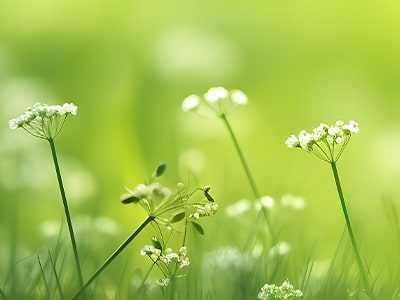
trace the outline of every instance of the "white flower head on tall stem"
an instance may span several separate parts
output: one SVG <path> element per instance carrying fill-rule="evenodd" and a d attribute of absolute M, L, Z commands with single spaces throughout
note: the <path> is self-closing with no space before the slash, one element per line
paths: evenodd
<path fill-rule="evenodd" d="M 358 133 L 359 131 L 358 123 L 354 121 L 350 121 L 346 124 L 343 120 L 337 120 L 334 125 L 329 125 L 322 123 L 317 127 L 312 130 L 312 132 L 308 132 L 305 130 L 301 130 L 298 136 L 292 134 L 287 138 L 285 143 L 288 148 L 301 148 L 306 151 L 315 155 L 319 158 L 330 163 L 338 161 L 349 141 L 352 135 Z"/>
<path fill-rule="evenodd" d="M 232 90 L 228 90 L 223 87 L 211 87 L 202 97 L 195 95 L 191 95 L 184 99 L 182 105 L 182 109 L 184 112 L 191 111 L 197 111 L 202 115 L 202 111 L 206 113 L 211 111 L 215 115 L 220 116 L 224 115 L 225 116 L 229 115 L 237 106 L 246 105 L 248 101 L 248 98 L 244 92 L 236 89 Z"/>
<path fill-rule="evenodd" d="M 72 103 L 66 103 L 62 105 L 50 105 L 42 103 L 35 103 L 32 107 L 28 107 L 26 111 L 21 115 L 13 119 L 9 120 L 9 127 L 12 129 L 22 128 L 23 129 L 32 135 L 39 138 L 49 140 L 54 139 L 60 132 L 65 122 L 66 118 L 70 115 L 76 116 L 78 107 Z"/>

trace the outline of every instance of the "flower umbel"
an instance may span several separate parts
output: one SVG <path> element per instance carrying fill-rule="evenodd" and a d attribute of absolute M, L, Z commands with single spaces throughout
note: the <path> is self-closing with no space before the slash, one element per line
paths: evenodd
<path fill-rule="evenodd" d="M 314 154 L 319 158 L 329 163 L 338 161 L 349 141 L 352 135 L 358 133 L 359 131 L 358 123 L 354 121 L 349 121 L 346 125 L 343 121 L 339 120 L 333 125 L 329 125 L 322 123 L 310 133 L 305 130 L 300 131 L 298 136 L 293 135 L 293 134 L 288 137 L 285 143 L 288 148 L 301 148 L 306 151 Z"/>
<path fill-rule="evenodd" d="M 169 227 L 174 223 L 178 222 L 185 218 L 186 214 L 191 219 L 197 219 L 208 216 L 212 216 L 216 213 L 218 206 L 208 192 L 211 189 L 207 186 L 203 188 L 198 188 L 189 194 L 184 187 L 179 184 L 178 191 L 174 193 L 169 189 L 163 186 L 160 182 L 155 182 L 148 185 L 142 184 L 137 185 L 133 190 L 127 189 L 128 193 L 122 196 L 122 201 L 124 204 L 137 203 L 145 209 L 149 216 L 154 217 L 155 221 L 162 225 L 165 225 Z M 199 200 L 192 200 L 193 195 L 198 191 L 203 191 L 203 197 Z"/>
<path fill-rule="evenodd" d="M 59 134 L 63 126 L 68 115 L 77 115 L 77 106 L 72 103 L 66 103 L 62 105 L 50 105 L 42 103 L 35 103 L 32 107 L 28 107 L 26 111 L 21 115 L 9 121 L 9 127 L 12 129 L 22 128 L 32 135 L 39 138 L 48 140 L 53 139 Z"/>
<path fill-rule="evenodd" d="M 170 248 L 164 248 L 155 236 L 152 240 L 153 245 L 144 245 L 140 253 L 143 256 L 148 256 L 151 260 L 160 270 L 164 276 L 164 278 L 162 278 L 158 281 L 161 287 L 168 287 L 170 283 L 179 278 L 185 276 L 182 269 L 190 265 L 190 261 L 188 255 L 187 246 L 182 246 L 179 251 L 175 252 Z"/>
<path fill-rule="evenodd" d="M 296 290 L 291 283 L 287 280 L 285 280 L 280 287 L 273 284 L 265 284 L 261 289 L 261 290 L 258 295 L 258 299 L 262 300 L 271 299 L 284 299 L 291 300 L 289 299 L 299 298 L 303 296 L 303 292 L 300 290 Z"/>
<path fill-rule="evenodd" d="M 201 115 L 203 111 L 207 115 L 207 111 L 217 115 L 217 116 L 228 115 L 238 106 L 247 104 L 248 99 L 245 93 L 239 90 L 228 90 L 222 87 L 212 87 L 201 97 L 197 95 L 191 95 L 184 99 L 182 105 L 182 109 L 184 112 L 191 111 L 198 111 Z"/>

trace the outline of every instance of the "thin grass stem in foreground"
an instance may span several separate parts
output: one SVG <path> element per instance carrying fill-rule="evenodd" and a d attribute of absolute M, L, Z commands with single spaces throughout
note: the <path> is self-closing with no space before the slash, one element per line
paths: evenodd
<path fill-rule="evenodd" d="M 48 284 L 45 276 L 44 271 L 39 255 L 37 255 L 38 264 L 39 264 L 41 272 L 42 277 L 45 285 L 46 291 L 46 299 L 50 299 L 50 292 Z"/>
<path fill-rule="evenodd" d="M 53 260 L 49 248 L 48 251 L 49 258 L 52 268 L 55 278 L 57 286 L 58 291 L 60 296 L 60 299 L 63 300 L 65 299 L 64 294 L 62 290 L 62 289 L 58 274 L 57 273 L 54 261 Z"/>
<path fill-rule="evenodd" d="M 73 249 L 76 267 L 78 272 L 78 278 L 81 287 L 83 284 L 83 279 L 80 261 L 75 237 L 72 223 L 68 206 L 67 200 L 63 183 L 60 170 L 58 161 L 56 151 L 54 140 L 50 138 L 48 139 L 51 149 L 54 164 L 57 176 L 57 178 L 61 195 L 63 205 L 68 227 L 70 237 Z"/>
<path fill-rule="evenodd" d="M 109 256 L 109 257 L 94 273 L 90 278 L 78 291 L 72 298 L 73 299 L 78 299 L 78 298 L 87 287 L 98 277 L 115 258 L 131 243 L 134 239 L 148 224 L 154 220 L 154 216 L 149 216 L 124 242 Z"/>
<path fill-rule="evenodd" d="M 0 288 L 0 296 L 5 300 L 7 300 L 8 299 L 5 294 L 3 290 Z"/>

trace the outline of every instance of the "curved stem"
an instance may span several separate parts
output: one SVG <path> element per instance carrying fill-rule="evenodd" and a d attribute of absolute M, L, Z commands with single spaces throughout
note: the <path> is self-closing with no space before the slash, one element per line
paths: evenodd
<path fill-rule="evenodd" d="M 251 187 L 254 197 L 258 200 L 260 200 L 261 196 L 261 195 L 253 177 L 249 167 L 240 146 L 231 126 L 225 114 L 223 114 L 220 116 L 226 126 L 226 127 L 233 142 L 236 150 L 238 154 L 244 170 L 245 172 Z M 268 214 L 268 212 L 263 206 L 261 210 L 262 210 L 270 232 L 273 240 L 275 240 L 275 234 L 272 228 L 272 227 Z"/>
<path fill-rule="evenodd" d="M 90 278 L 78 291 L 72 298 L 73 299 L 77 299 L 80 295 L 104 270 L 133 240 L 150 222 L 154 220 L 154 217 L 150 216 L 123 242 L 109 257 L 95 272 Z"/>
<path fill-rule="evenodd" d="M 337 189 L 343 213 L 345 218 L 347 230 L 349 235 L 356 260 L 361 276 L 364 285 L 367 290 L 369 295 L 371 299 L 375 299 L 372 290 L 369 285 L 367 274 L 364 268 L 359 251 L 355 238 L 351 224 L 344 197 L 340 181 L 336 165 L 336 163 L 332 160 L 331 165 L 332 169 Z"/>
<path fill-rule="evenodd" d="M 77 247 L 74 232 L 71 219 L 69 210 L 67 200 L 63 183 L 59 166 L 54 141 L 53 139 L 48 139 L 51 149 L 52 155 L 57 176 L 60 191 L 65 214 L 67 221 L 68 228 L 73 250 L 75 261 L 78 272 L 78 278 L 81 287 L 83 284 L 83 280 L 81 267 Z"/>
<path fill-rule="evenodd" d="M 7 300 L 7 298 L 5 294 L 1 288 L 0 289 L 0 294 L 4 300 Z"/>

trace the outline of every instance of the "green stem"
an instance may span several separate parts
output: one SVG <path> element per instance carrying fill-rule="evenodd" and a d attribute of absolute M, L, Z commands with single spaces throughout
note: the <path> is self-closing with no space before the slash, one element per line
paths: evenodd
<path fill-rule="evenodd" d="M 50 261 L 55 278 L 57 286 L 58 291 L 60 296 L 60 299 L 63 300 L 65 299 L 62 289 L 58 274 L 57 273 L 55 264 L 53 260 L 49 249 L 48 248 L 48 253 Z"/>
<path fill-rule="evenodd" d="M 233 142 L 236 150 L 238 154 L 242 165 L 249 182 L 254 196 L 257 200 L 261 200 L 261 195 L 253 177 L 249 167 L 240 146 L 238 141 L 228 120 L 225 114 L 223 114 L 220 116 L 226 126 L 226 127 Z M 268 211 L 263 207 L 262 206 L 262 210 L 270 232 L 273 239 L 274 241 L 275 239 L 275 234 L 272 228 L 272 226 L 268 215 Z"/>
<path fill-rule="evenodd" d="M 371 299 L 375 299 L 374 295 L 369 285 L 367 274 L 364 268 L 359 251 L 355 238 L 351 224 L 344 197 L 337 169 L 336 164 L 333 160 L 330 164 L 331 164 L 332 169 L 337 189 L 343 213 L 345 218 L 347 230 L 349 235 L 356 260 L 362 279 L 364 285 L 368 292 Z"/>
<path fill-rule="evenodd" d="M 6 300 L 7 300 L 7 298 L 5 294 L 1 288 L 0 289 L 0 297 L 1 295 L 3 299 Z"/>
<path fill-rule="evenodd" d="M 45 285 L 46 291 L 46 297 L 44 298 L 49 299 L 50 299 L 50 292 L 49 288 L 44 272 L 42 264 L 40 260 L 39 255 L 37 255 L 38 264 L 39 264 L 43 280 Z"/>
<path fill-rule="evenodd" d="M 109 256 L 109 257 L 95 272 L 90 278 L 78 291 L 72 298 L 73 299 L 77 299 L 82 292 L 95 280 L 97 276 L 99 276 L 104 270 L 132 241 L 150 222 L 154 220 L 154 216 L 149 216 L 124 242 Z"/>
<path fill-rule="evenodd" d="M 78 278 L 81 287 L 83 284 L 83 280 L 80 262 L 77 247 L 73 228 L 69 210 L 66 196 L 64 187 L 58 162 L 56 151 L 55 144 L 53 139 L 48 139 L 51 148 L 52 154 L 53 159 L 56 172 L 60 191 L 63 205 L 68 227 L 70 237 L 73 249 L 74 256 L 76 265 L 78 272 Z"/>

